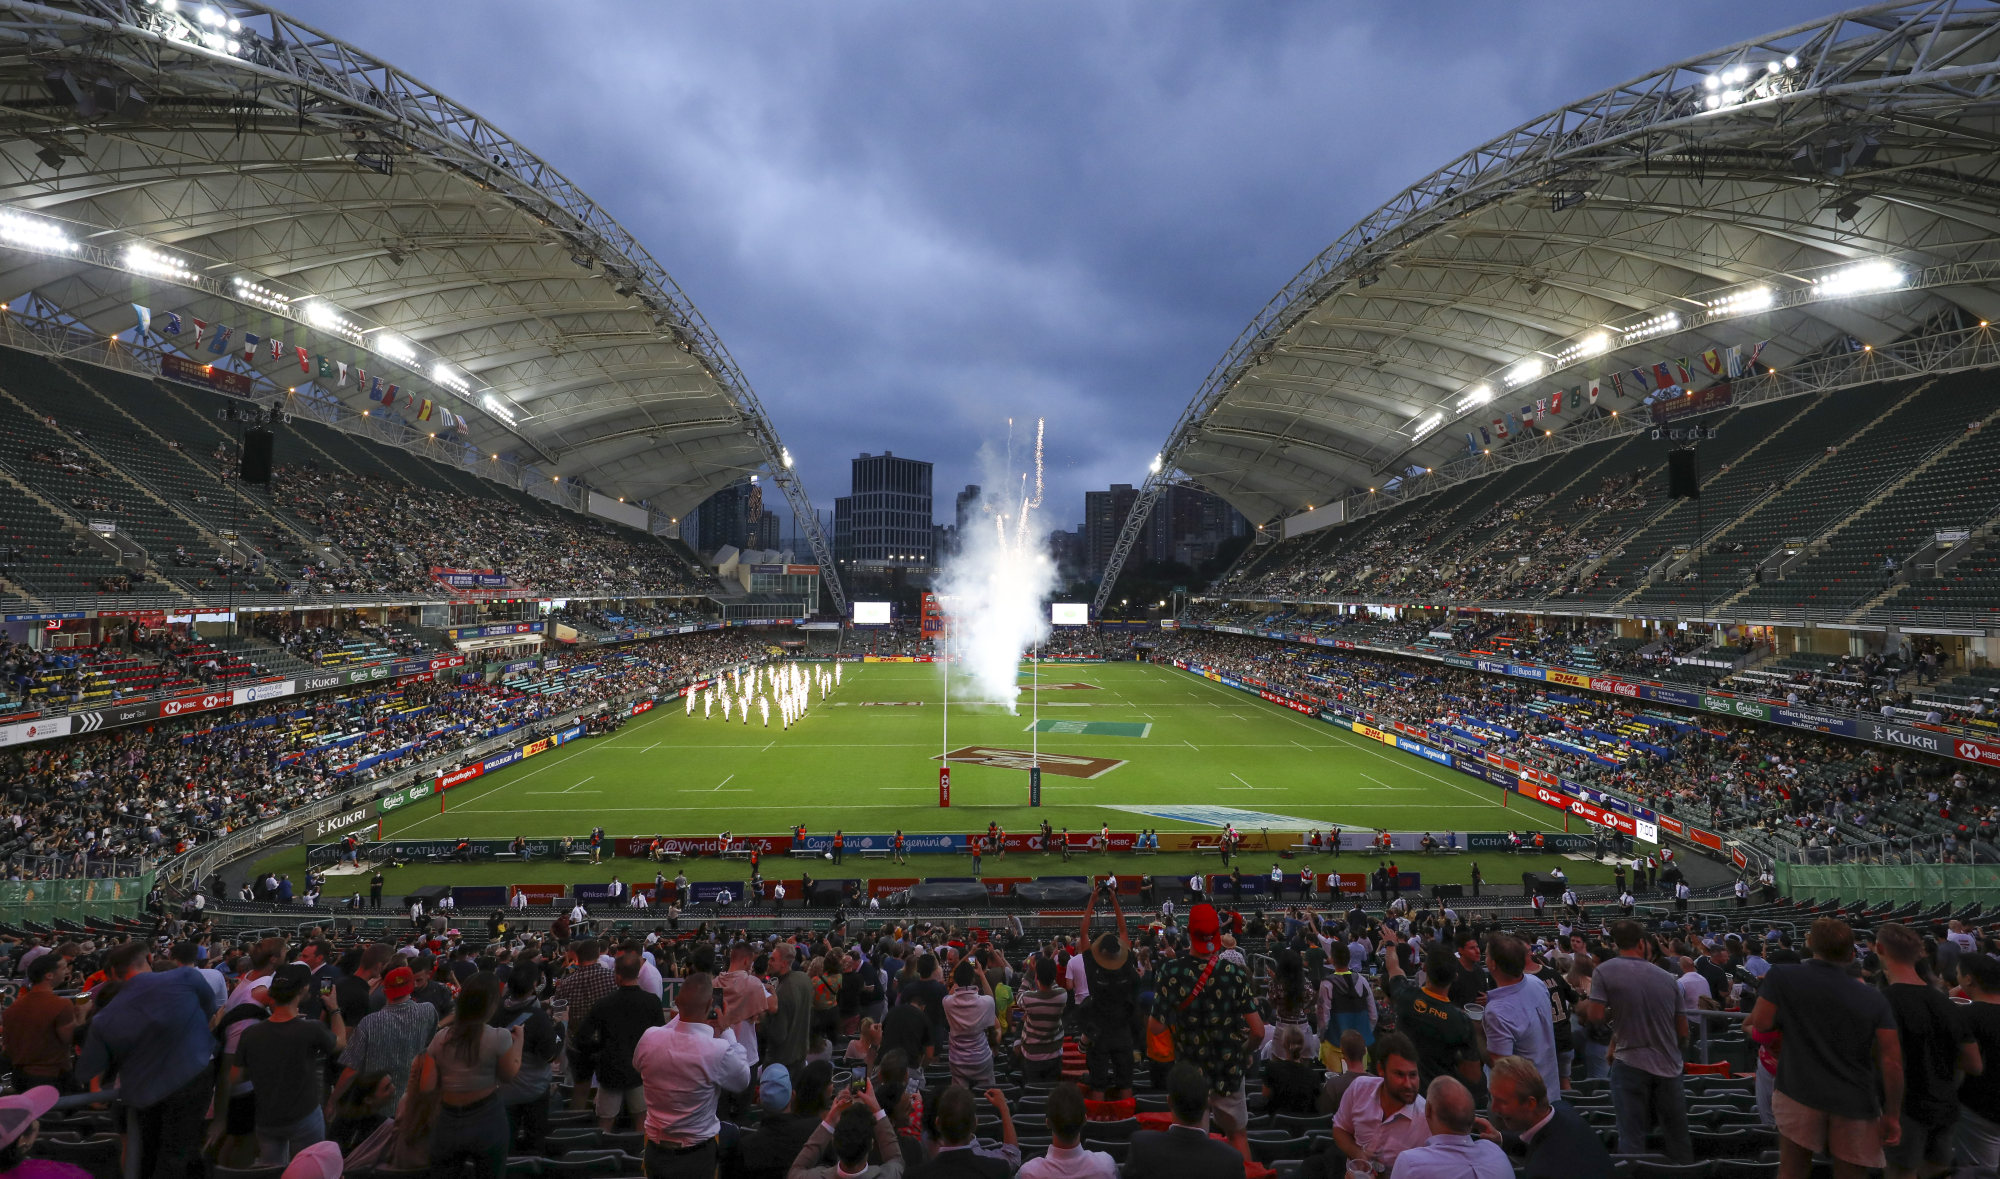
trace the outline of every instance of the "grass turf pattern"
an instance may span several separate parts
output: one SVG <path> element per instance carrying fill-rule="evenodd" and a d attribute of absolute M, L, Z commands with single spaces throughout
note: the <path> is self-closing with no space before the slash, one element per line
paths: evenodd
<path fill-rule="evenodd" d="M 762 724 L 753 706 L 748 723 L 686 714 L 674 699 L 610 736 L 580 740 L 447 792 L 442 814 L 433 799 L 386 818 L 384 838 L 583 836 L 596 824 L 615 836 L 782 833 L 801 822 L 813 833 L 982 832 L 995 821 L 1011 833 L 1029 833 L 1045 818 L 1056 828 L 1217 832 L 1233 811 L 1255 813 L 1234 820 L 1249 839 L 1241 864 L 1246 875 L 1268 872 L 1273 856 L 1261 848 L 1261 825 L 1270 823 L 1274 849 L 1285 832 L 1331 827 L 1445 831 L 1563 829 L 1562 813 L 1516 798 L 1504 808 L 1498 789 L 1244 693 L 1165 666 L 1117 663 L 1041 665 L 1041 681 L 1066 687 L 1041 693 L 1039 733 L 1028 694 L 1032 669 L 1024 667 L 1018 712 L 978 699 L 969 680 L 952 676 L 948 746 L 954 752 L 951 808 L 937 807 L 937 766 L 947 744 L 942 664 L 847 664 L 842 684 L 790 728 Z M 648 878 L 654 867 L 642 860 L 607 861 L 599 865 L 524 864 L 422 865 L 396 870 L 391 889 L 426 885 Z M 1016 852 L 983 861 L 986 876 L 1217 871 L 1217 857 L 1187 853 L 1051 856 Z M 816 876 L 965 875 L 970 863 L 962 856 L 912 854 L 907 868 L 851 856 L 838 870 L 821 863 Z M 1467 880 L 1469 858 L 1405 855 L 1401 865 L 1435 883 Z M 1561 860 L 1551 857 L 1487 857 L 1481 871 L 1496 883 Z M 1354 852 L 1287 862 L 1286 869 L 1366 871 L 1372 859 Z M 703 859 L 682 866 L 691 879 L 740 879 L 743 865 Z M 1029 808 L 1025 757 L 1033 742 L 1043 757 L 1042 807 Z M 304 853 L 295 848 L 263 862 L 300 880 Z M 1569 862 L 1577 880 L 1609 880 L 1607 868 Z M 354 891 L 353 877 L 329 880 L 329 901 Z M 774 859 L 766 876 L 788 872 Z"/>

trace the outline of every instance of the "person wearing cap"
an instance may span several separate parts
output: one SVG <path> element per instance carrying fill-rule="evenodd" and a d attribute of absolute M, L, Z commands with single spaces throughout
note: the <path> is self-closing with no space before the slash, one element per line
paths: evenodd
<path fill-rule="evenodd" d="M 1138 1017 L 1139 977 L 1131 961 L 1131 944 L 1115 890 L 1095 889 L 1083 914 L 1079 944 L 1090 947 L 1084 955 L 1088 999 L 1081 1011 L 1089 1085 L 1101 1100 L 1117 1100 L 1132 1090 L 1134 1030 Z M 1117 928 L 1092 941 L 1090 928 L 1100 892 L 1108 893 Z"/>
<path fill-rule="evenodd" d="M 739 1140 L 736 1179 L 783 1179 L 832 1101 L 832 1064 L 816 1060 L 805 1065 L 796 1079 L 784 1064 L 767 1064 L 759 1075 L 756 1097 L 763 1116 L 754 1129 L 746 1131 Z"/>
<path fill-rule="evenodd" d="M 1190 909 L 1188 927 L 1189 953 L 1163 962 L 1156 972 L 1154 1000 L 1148 1032 L 1155 1037 L 1171 1031 L 1176 1057 L 1197 1067 L 1210 1085 L 1211 1107 L 1229 1122 L 1228 1133 L 1240 1136 L 1247 1127 L 1248 1115 L 1244 1083 L 1245 1065 L 1250 1047 L 1263 1041 L 1264 1025 L 1258 1013 L 1246 970 L 1220 956 L 1220 920 L 1212 905 L 1199 904 Z"/>
<path fill-rule="evenodd" d="M 60 1096 L 56 1087 L 39 1084 L 19 1094 L 0 1098 L 0 1176 L 23 1179 L 91 1179 L 90 1171 L 74 1164 L 29 1157 L 38 1138 L 39 1120 L 55 1106 Z"/>
<path fill-rule="evenodd" d="M 394 1087 L 391 1096 L 383 1103 L 391 1113 L 402 1098 L 413 1059 L 426 1048 L 436 1030 L 437 1014 L 432 1004 L 414 1001 L 415 975 L 407 966 L 396 966 L 383 977 L 382 991 L 385 999 L 384 1007 L 365 1016 L 349 1033 L 345 1049 L 340 1058 L 341 1071 L 327 1103 L 330 1109 L 360 1076 L 386 1074 Z"/>
<path fill-rule="evenodd" d="M 285 1165 L 296 1151 L 324 1139 L 326 1122 L 321 1102 L 322 1080 L 327 1062 L 337 1057 L 345 1044 L 346 1033 L 337 1008 L 330 1012 L 331 1027 L 300 1016 L 299 1003 L 313 986 L 310 968 L 293 962 L 275 972 L 267 989 L 272 1008 L 268 1018 L 245 1029 L 230 1072 L 232 1080 L 248 1079 L 258 1095 L 255 1128 L 261 1165 Z"/>

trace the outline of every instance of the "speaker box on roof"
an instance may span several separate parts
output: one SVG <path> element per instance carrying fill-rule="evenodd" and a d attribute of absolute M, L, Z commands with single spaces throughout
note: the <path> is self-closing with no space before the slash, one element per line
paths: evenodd
<path fill-rule="evenodd" d="M 1670 497 L 1677 499 L 1694 499 L 1700 496 L 1696 466 L 1696 451 L 1691 447 L 1670 452 L 1668 468 Z"/>
<path fill-rule="evenodd" d="M 245 433 L 239 470 L 239 477 L 244 483 L 269 484 L 271 477 L 273 458 L 274 435 L 269 430 L 254 428 Z"/>

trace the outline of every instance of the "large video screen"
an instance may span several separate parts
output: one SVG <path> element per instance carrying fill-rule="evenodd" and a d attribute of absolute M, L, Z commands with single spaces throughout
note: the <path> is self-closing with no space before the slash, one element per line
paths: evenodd
<path fill-rule="evenodd" d="M 857 625 L 891 625 L 891 604 L 887 602 L 873 602 L 855 601 L 853 605 L 853 622 Z"/>
<path fill-rule="evenodd" d="M 1089 621 L 1087 604 L 1077 603 L 1051 603 L 1051 621 L 1055 626 L 1087 626 Z"/>

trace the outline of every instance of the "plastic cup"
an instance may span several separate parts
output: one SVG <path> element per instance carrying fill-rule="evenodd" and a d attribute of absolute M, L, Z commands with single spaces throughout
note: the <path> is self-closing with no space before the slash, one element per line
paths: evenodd
<path fill-rule="evenodd" d="M 1473 1022 L 1482 1022 L 1485 1014 L 1485 1005 L 1477 1003 L 1466 1003 L 1463 1010 Z"/>

